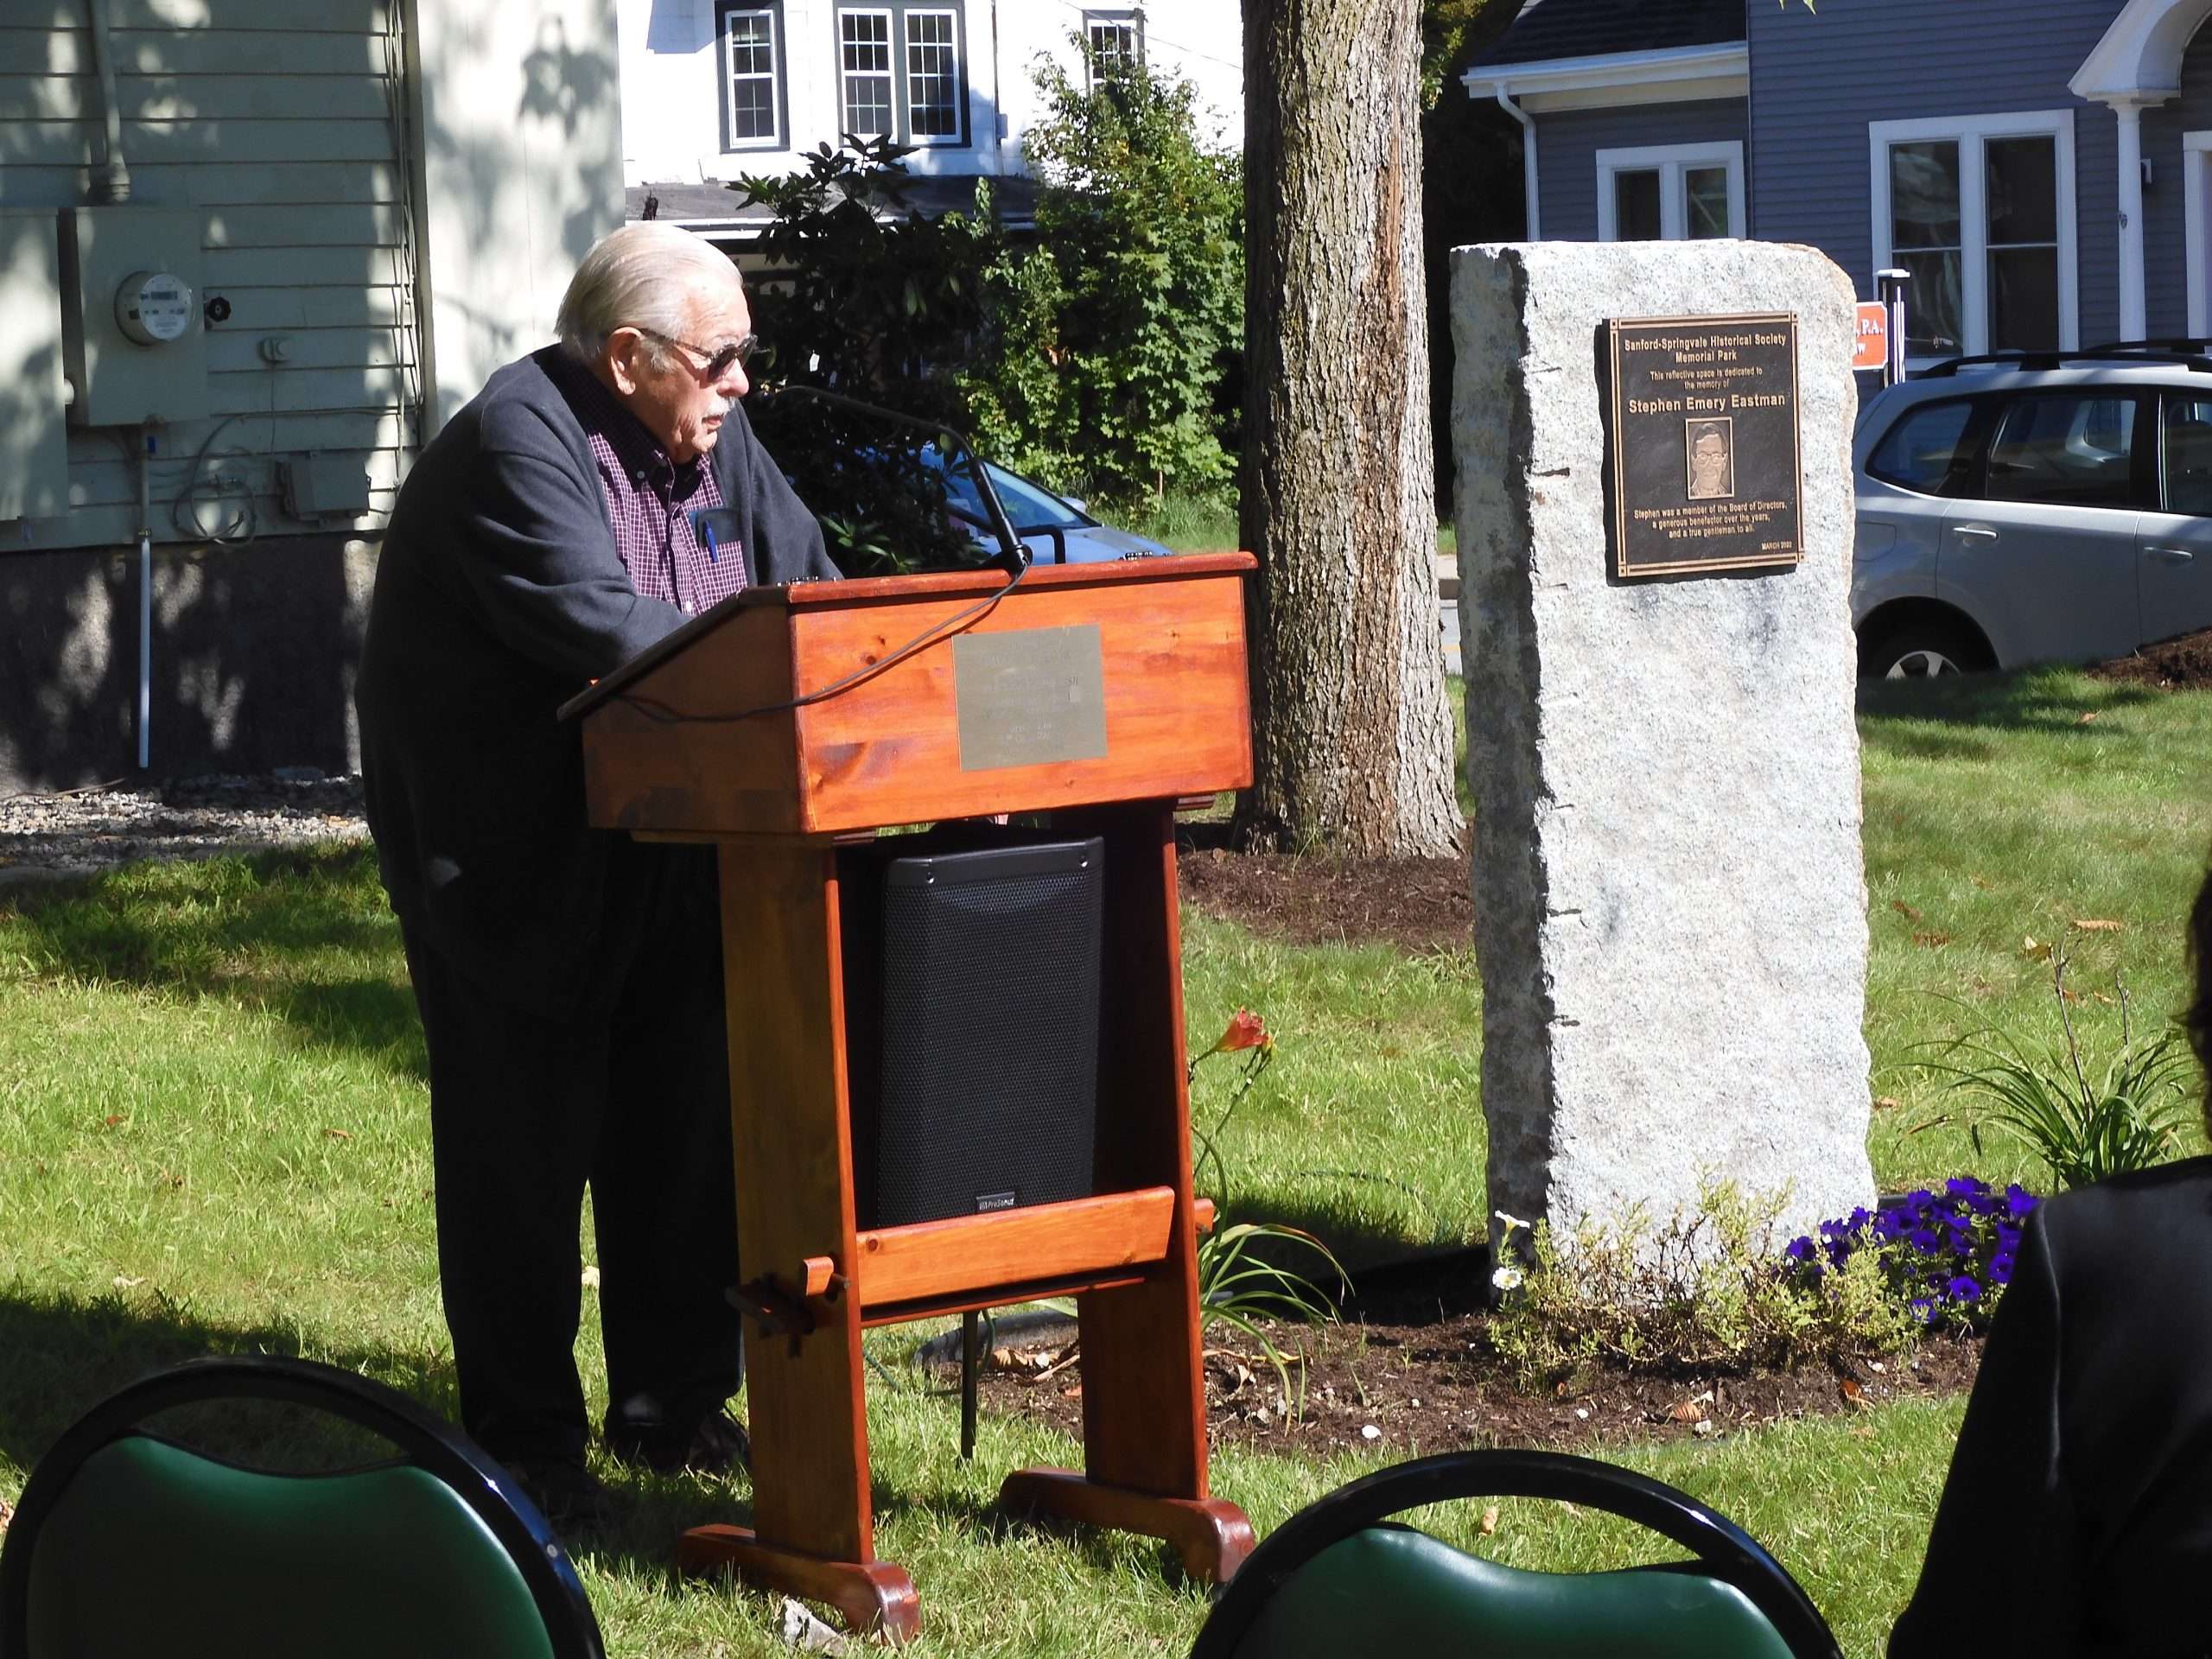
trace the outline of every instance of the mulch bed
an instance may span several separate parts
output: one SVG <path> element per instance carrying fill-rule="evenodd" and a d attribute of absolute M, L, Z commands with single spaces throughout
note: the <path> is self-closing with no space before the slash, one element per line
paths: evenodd
<path fill-rule="evenodd" d="M 2115 683 L 2145 685 L 2164 689 L 2196 689 L 2212 686 L 2212 631 L 2204 631 L 2144 648 L 2129 656 L 2092 665 L 2086 671 L 2091 677 Z"/>
<path fill-rule="evenodd" d="M 1599 1364 L 1527 1386 L 1484 1339 L 1480 1256 L 1465 1252 L 1365 1275 L 1338 1325 L 1274 1328 L 1274 1338 L 1286 1353 L 1306 1353 L 1304 1404 L 1294 1419 L 1286 1413 L 1278 1376 L 1255 1344 L 1230 1330 L 1211 1334 L 1205 1376 L 1212 1440 L 1317 1455 L 1348 1446 L 1403 1454 L 1491 1444 L 1573 1449 L 1630 1440 L 1712 1439 L 1788 1419 L 1859 1411 L 1902 1398 L 1951 1396 L 1971 1388 L 1981 1346 L 1973 1337 L 1931 1337 L 1911 1353 L 1889 1360 L 1736 1376 L 1636 1371 Z M 1411 952 L 1465 950 L 1471 938 L 1468 857 L 1363 860 L 1232 851 L 1217 824 L 1185 825 L 1179 869 L 1183 897 L 1197 910 L 1294 944 L 1385 942 Z M 1080 1434 L 1080 1351 L 1061 1342 L 1014 1343 L 995 1350 L 980 1382 L 984 1409 L 1042 1419 Z M 2128 664 L 2156 664 L 2165 683 L 2212 683 L 2212 634 L 2143 654 Z M 2201 683 L 2172 679 L 2194 664 Z M 2118 679 L 2125 664 L 2094 671 Z M 957 1360 L 942 1380 L 957 1380 Z"/>
<path fill-rule="evenodd" d="M 1254 1343 L 1234 1331 L 1209 1332 L 1205 1381 L 1212 1442 L 1309 1455 L 1363 1448 L 1401 1456 L 1490 1445 L 1582 1450 L 1632 1441 L 1717 1439 L 1786 1420 L 1859 1412 L 1900 1399 L 1950 1396 L 1970 1389 L 1981 1349 L 1975 1338 L 1936 1335 L 1907 1355 L 1836 1369 L 1823 1365 L 1739 1376 L 1638 1371 L 1597 1365 L 1527 1388 L 1487 1344 L 1477 1294 L 1481 1275 L 1467 1253 L 1372 1274 L 1335 1326 L 1274 1328 L 1279 1347 L 1306 1353 L 1304 1410 L 1294 1419 L 1285 1412 L 1279 1380 Z M 1018 1340 L 995 1349 L 983 1368 L 979 1391 L 984 1410 L 1042 1420 L 1081 1436 L 1080 1350 L 1056 1341 L 1028 1345 Z M 957 1382 L 957 1360 L 939 1369 L 938 1382 Z"/>
<path fill-rule="evenodd" d="M 1472 912 L 1469 856 L 1354 859 L 1319 855 L 1232 851 L 1220 842 L 1216 825 L 1186 825 L 1178 868 L 1184 900 L 1205 913 L 1237 922 L 1256 933 L 1296 944 L 1387 942 L 1411 953 L 1465 950 L 1471 943 Z"/>

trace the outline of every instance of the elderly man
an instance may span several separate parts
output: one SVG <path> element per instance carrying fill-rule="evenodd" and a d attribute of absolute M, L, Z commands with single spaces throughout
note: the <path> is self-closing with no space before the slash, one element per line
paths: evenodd
<path fill-rule="evenodd" d="M 559 343 L 500 369 L 422 453 L 401 491 L 381 553 L 357 692 L 369 819 L 428 1040 L 441 1282 L 467 1430 L 516 1473 L 558 1525 L 592 1527 L 607 1519 L 607 1493 L 585 1467 L 586 1408 L 576 1369 L 582 1196 L 592 1188 L 609 1402 L 604 1427 L 610 1450 L 660 1468 L 726 1469 L 744 1457 L 743 1431 L 724 1410 L 739 1383 L 739 1325 L 723 1295 L 736 1270 L 721 962 L 712 863 L 700 849 L 645 846 L 585 825 L 580 735 L 555 717 L 563 701 L 741 586 L 834 575 L 816 524 L 759 445 L 741 413 L 750 315 L 735 267 L 705 243 L 671 226 L 637 223 L 611 234 L 586 255 L 559 308 Z"/>

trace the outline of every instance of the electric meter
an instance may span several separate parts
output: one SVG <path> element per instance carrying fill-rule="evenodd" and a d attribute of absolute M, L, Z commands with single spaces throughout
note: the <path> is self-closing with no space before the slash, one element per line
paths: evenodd
<path fill-rule="evenodd" d="M 194 321 L 193 289 L 188 283 L 168 272 L 143 270 L 131 273 L 120 286 L 115 302 L 116 321 L 126 336 L 142 346 L 165 345 L 182 338 Z"/>

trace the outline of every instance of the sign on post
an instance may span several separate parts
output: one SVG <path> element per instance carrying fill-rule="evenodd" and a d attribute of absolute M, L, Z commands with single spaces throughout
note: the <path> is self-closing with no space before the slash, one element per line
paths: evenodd
<path fill-rule="evenodd" d="M 1878 372 L 1885 370 L 1889 362 L 1889 307 L 1885 302 L 1859 302 L 1852 368 L 1860 372 Z"/>

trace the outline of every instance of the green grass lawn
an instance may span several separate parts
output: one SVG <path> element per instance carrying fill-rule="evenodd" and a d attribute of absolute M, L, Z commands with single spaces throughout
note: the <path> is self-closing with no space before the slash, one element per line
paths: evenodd
<path fill-rule="evenodd" d="M 397 943 L 365 849 L 156 868 L 0 896 L 0 1499 L 10 1499 L 59 1429 L 96 1397 L 156 1363 L 213 1350 L 267 1349 L 347 1364 L 451 1412 L 451 1366 L 436 1292 L 423 1052 Z M 2047 672 L 1870 694 L 1862 709 L 1872 964 L 1866 1023 L 1882 1108 L 1869 1143 L 1880 1180 L 1892 1187 L 1972 1169 L 1997 1179 L 2035 1173 L 2001 1138 L 1975 1147 L 1933 1080 L 1912 1065 L 1916 1046 L 1988 1022 L 2055 1032 L 2047 966 L 2024 942 L 2065 942 L 2075 953 L 2076 1016 L 2093 1044 L 2110 1040 L 2118 1011 L 2094 998 L 2123 973 L 2144 1024 L 2161 1022 L 2183 999 L 2180 922 L 2212 838 L 2212 696 L 2144 694 Z M 1469 952 L 1409 957 L 1382 947 L 1288 946 L 1194 915 L 1185 931 L 1190 1028 L 1204 1042 L 1239 1004 L 1260 1010 L 1279 1038 L 1278 1060 L 1223 1136 L 1234 1212 L 1309 1224 L 1369 1257 L 1480 1234 L 1484 1142 L 1478 1107 L 1479 986 Z M 973 1465 L 957 1458 L 957 1402 L 923 1390 L 897 1361 L 918 1333 L 893 1330 L 869 1339 L 885 1370 L 869 1381 L 881 1553 L 910 1566 L 924 1594 L 926 1653 L 1100 1656 L 1182 1650 L 1204 1615 L 1199 1595 L 1173 1583 L 1155 1546 L 1123 1537 L 1050 1535 L 997 1521 L 989 1501 L 1007 1468 L 1080 1455 L 1046 1429 L 988 1419 Z M 1621 1459 L 1692 1490 L 1765 1539 L 1806 1584 L 1854 1655 L 1873 1655 L 1910 1588 L 1958 1418 L 1955 1406 L 1909 1406 L 1696 1444 L 1630 1449 Z M 765 1655 L 779 1651 L 767 1599 L 671 1580 L 664 1551 L 681 1525 L 745 1516 L 741 1489 L 605 1470 L 636 1504 L 626 1530 L 582 1569 L 615 1654 Z M 1218 1457 L 1215 1484 L 1265 1529 L 1374 1459 L 1310 1464 L 1236 1449 Z M 1509 1505 L 1491 1548 L 1521 1564 L 1571 1567 L 1625 1559 L 1626 1540 L 1591 1519 Z M 1199 1075 L 1200 1121 L 1225 1096 L 1230 1071 L 1218 1060 Z M 597 1370 L 596 1330 L 587 1321 L 586 1376 Z"/>

